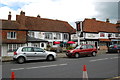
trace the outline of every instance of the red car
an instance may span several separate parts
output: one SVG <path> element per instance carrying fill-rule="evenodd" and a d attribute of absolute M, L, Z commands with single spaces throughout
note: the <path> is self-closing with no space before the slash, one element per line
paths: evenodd
<path fill-rule="evenodd" d="M 82 44 L 84 45 L 80 45 L 75 48 L 76 49 L 68 50 L 66 54 L 68 57 L 72 57 L 79 58 L 81 56 L 89 55 L 96 56 L 97 50 L 95 46 L 91 44 Z"/>

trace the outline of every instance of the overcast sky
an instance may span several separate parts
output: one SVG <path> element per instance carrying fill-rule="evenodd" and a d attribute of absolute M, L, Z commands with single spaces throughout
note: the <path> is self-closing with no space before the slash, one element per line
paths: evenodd
<path fill-rule="evenodd" d="M 118 1 L 120 0 L 0 0 L 0 19 L 7 19 L 9 11 L 11 11 L 12 16 L 12 20 L 15 20 L 16 18 L 16 14 L 20 14 L 20 10 L 25 11 L 26 14 L 24 15 L 28 16 L 32 16 L 36 17 L 38 14 L 43 18 L 56 19 L 65 21 L 69 22 L 75 29 L 75 22 L 78 21 L 82 21 L 86 18 L 96 18 L 98 20 L 105 21 L 106 18 L 109 18 L 111 23 L 116 23 L 116 22 L 118 19 Z"/>

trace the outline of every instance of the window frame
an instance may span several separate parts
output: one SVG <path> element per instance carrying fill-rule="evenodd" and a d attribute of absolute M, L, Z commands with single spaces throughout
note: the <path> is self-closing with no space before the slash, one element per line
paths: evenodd
<path fill-rule="evenodd" d="M 10 31 L 12 32 L 7 32 L 7 39 L 17 39 L 17 33 L 14 31 Z"/>

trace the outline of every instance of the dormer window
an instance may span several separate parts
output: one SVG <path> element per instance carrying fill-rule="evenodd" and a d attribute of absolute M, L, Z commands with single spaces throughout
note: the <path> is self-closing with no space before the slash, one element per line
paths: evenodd
<path fill-rule="evenodd" d="M 16 39 L 16 32 L 8 32 L 7 35 L 7 39 Z"/>

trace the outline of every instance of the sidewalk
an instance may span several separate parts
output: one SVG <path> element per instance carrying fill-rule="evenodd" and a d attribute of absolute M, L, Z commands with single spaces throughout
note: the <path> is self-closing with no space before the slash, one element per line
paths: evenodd
<path fill-rule="evenodd" d="M 13 61 L 12 56 L 5 56 L 3 57 L 2 58 L 2 62 L 12 61 L 12 59 Z M 65 53 L 65 52 L 61 53 L 57 53 L 57 57 L 60 58 L 67 57 Z M 99 49 L 98 54 L 106 54 L 106 50 L 100 50 Z"/>

